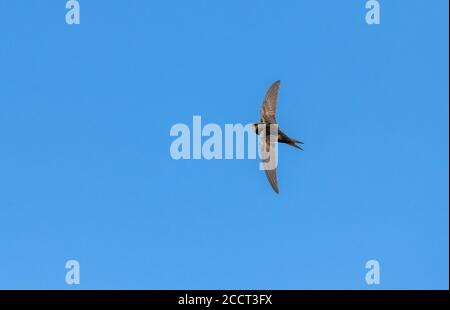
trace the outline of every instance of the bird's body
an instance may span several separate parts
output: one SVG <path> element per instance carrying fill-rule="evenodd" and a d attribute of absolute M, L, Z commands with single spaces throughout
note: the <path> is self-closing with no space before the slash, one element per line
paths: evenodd
<path fill-rule="evenodd" d="M 276 159 L 276 155 L 274 142 L 285 143 L 301 150 L 304 150 L 298 144 L 303 144 L 303 142 L 291 138 L 281 131 L 278 126 L 275 116 L 277 103 L 278 92 L 281 81 L 277 81 L 271 85 L 266 94 L 260 111 L 260 122 L 253 125 L 256 134 L 260 136 L 259 143 L 261 151 L 265 151 L 269 155 L 268 158 L 263 159 L 263 165 L 265 169 L 266 175 L 272 187 L 276 193 L 279 193 L 276 171 L 276 165 L 274 168 L 270 163 Z M 269 139 L 273 134 L 271 131 L 272 125 L 276 125 L 277 130 L 276 139 Z M 265 132 L 261 135 L 259 131 L 260 129 Z"/>
<path fill-rule="evenodd" d="M 289 137 L 279 129 L 278 130 L 278 137 L 277 141 L 280 143 L 282 143 L 287 144 L 299 149 L 303 150 L 303 148 L 296 144 L 303 144 L 303 142 L 293 139 Z M 260 123 L 256 123 L 255 129 L 256 134 L 260 135 L 259 134 L 258 125 L 260 124 L 264 124 L 266 128 L 266 132 L 270 132 L 270 124 Z"/>

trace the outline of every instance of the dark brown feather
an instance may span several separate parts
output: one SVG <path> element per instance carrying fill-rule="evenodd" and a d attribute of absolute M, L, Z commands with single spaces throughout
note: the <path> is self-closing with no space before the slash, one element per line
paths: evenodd
<path fill-rule="evenodd" d="M 267 128 L 263 132 L 259 134 L 259 145 L 261 153 L 266 152 L 267 158 L 262 158 L 262 162 L 265 173 L 269 182 L 276 193 L 279 193 L 277 178 L 277 173 L 276 169 L 277 165 L 277 159 L 276 148 L 277 138 L 272 136 L 272 142 L 270 138 L 271 134 L 270 133 L 266 135 L 266 130 L 268 133 L 271 129 Z M 275 169 L 273 164 L 275 163 Z M 277 128 L 274 129 L 277 130 Z"/>
<path fill-rule="evenodd" d="M 260 116 L 261 122 L 266 123 L 276 123 L 276 119 L 275 116 L 276 112 L 277 102 L 278 93 L 280 85 L 280 81 L 278 80 L 272 84 L 266 93 L 264 99 L 260 112 Z"/>

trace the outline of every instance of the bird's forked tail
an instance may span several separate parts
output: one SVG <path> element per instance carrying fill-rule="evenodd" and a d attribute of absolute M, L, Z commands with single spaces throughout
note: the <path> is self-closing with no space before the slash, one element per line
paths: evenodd
<path fill-rule="evenodd" d="M 299 145 L 303 145 L 304 143 L 298 140 L 294 139 L 290 139 L 289 143 L 288 144 L 292 146 L 301 150 L 303 150 L 303 148 Z"/>

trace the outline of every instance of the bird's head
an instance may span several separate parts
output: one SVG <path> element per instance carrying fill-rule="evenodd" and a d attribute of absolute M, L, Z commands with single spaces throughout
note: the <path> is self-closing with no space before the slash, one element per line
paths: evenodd
<path fill-rule="evenodd" d="M 257 134 L 258 134 L 258 127 L 259 123 L 253 123 L 251 127 L 253 131 Z"/>

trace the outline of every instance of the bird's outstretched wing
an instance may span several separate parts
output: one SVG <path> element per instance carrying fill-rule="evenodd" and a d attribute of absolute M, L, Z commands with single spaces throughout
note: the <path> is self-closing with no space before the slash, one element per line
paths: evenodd
<path fill-rule="evenodd" d="M 270 134 L 265 135 L 265 133 L 259 135 L 259 148 L 262 155 L 264 151 L 266 157 L 262 159 L 262 164 L 265 171 L 266 176 L 272 187 L 275 192 L 279 193 L 277 178 L 277 173 L 276 169 L 277 165 L 277 159 L 276 148 L 277 138 L 276 136 L 272 137 L 272 142 L 270 138 Z"/>
<path fill-rule="evenodd" d="M 280 84 L 280 81 L 278 80 L 270 86 L 270 87 L 266 93 L 264 99 L 260 112 L 260 116 L 261 122 L 266 123 L 276 123 L 276 119 L 275 117 L 277 102 L 278 92 Z"/>

